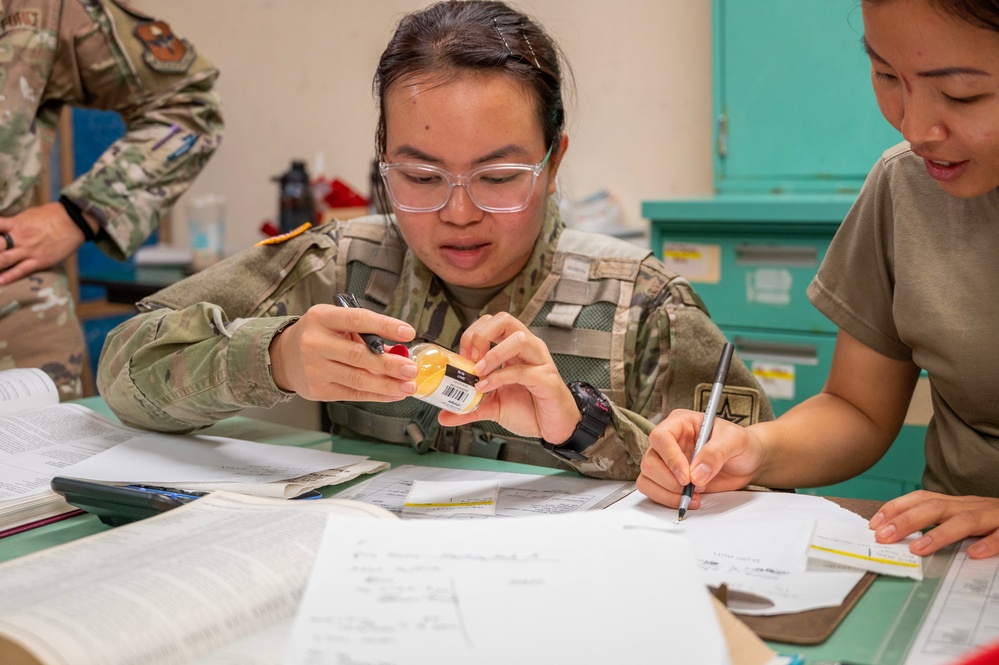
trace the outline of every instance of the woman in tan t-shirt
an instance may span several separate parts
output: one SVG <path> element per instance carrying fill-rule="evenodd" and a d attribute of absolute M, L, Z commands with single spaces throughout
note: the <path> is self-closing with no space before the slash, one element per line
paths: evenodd
<path fill-rule="evenodd" d="M 972 559 L 999 555 L 999 384 L 994 373 L 999 358 L 992 340 L 999 317 L 999 275 L 993 267 L 999 228 L 999 7 L 971 0 L 862 0 L 864 44 L 871 60 L 873 87 L 882 113 L 909 143 L 888 151 L 877 164 L 828 253 L 808 296 L 840 327 L 830 373 L 823 391 L 774 421 L 744 428 L 717 421 L 710 440 L 689 463 L 702 414 L 676 410 L 653 431 L 637 485 L 653 501 L 678 506 L 683 487 L 692 481 L 700 492 L 734 490 L 751 484 L 785 488 L 829 485 L 862 473 L 884 455 L 901 428 L 921 368 L 928 371 L 935 412 L 927 433 L 925 488 L 887 502 L 869 523 L 880 542 L 894 542 L 937 524 L 910 544 L 911 552 L 923 556 L 966 537 L 981 536 L 968 550 Z M 696 493 L 690 507 L 700 506 Z"/>

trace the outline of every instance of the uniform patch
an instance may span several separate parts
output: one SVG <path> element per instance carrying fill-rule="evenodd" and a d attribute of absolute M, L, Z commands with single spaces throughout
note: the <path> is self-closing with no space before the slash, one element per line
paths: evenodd
<path fill-rule="evenodd" d="M 197 57 L 194 48 L 189 42 L 174 35 L 168 24 L 163 21 L 153 21 L 136 26 L 134 32 L 135 36 L 141 41 L 144 47 L 143 54 L 143 59 L 149 67 L 157 71 L 171 73 L 185 73 Z"/>
<path fill-rule="evenodd" d="M 13 29 L 22 28 L 35 29 L 39 28 L 41 21 L 39 11 L 29 10 L 27 11 L 18 11 L 11 14 L 0 19 L 0 31 L 7 31 Z"/>
<path fill-rule="evenodd" d="M 760 400 L 760 393 L 756 389 L 737 386 L 726 386 L 723 391 L 716 416 L 742 426 L 746 426 L 759 422 Z M 708 383 L 701 383 L 695 389 L 694 410 L 703 411 L 709 400 L 712 384 Z"/>
<path fill-rule="evenodd" d="M 271 237 L 260 241 L 255 244 L 255 246 L 259 246 L 280 244 L 303 233 L 313 225 L 309 222 L 307 222 L 294 229 L 286 233 Z"/>

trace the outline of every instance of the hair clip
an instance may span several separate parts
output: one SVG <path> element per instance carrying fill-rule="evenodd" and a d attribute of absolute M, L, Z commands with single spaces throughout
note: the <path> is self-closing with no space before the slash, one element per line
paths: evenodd
<path fill-rule="evenodd" d="M 541 70 L 542 68 L 538 60 L 535 52 L 528 38 L 525 30 L 522 27 L 521 30 L 524 40 L 529 48 L 535 63 L 538 69 Z"/>
<path fill-rule="evenodd" d="M 493 17 L 494 27 L 507 49 L 511 56 L 515 56 L 515 55 L 498 25 L 497 17 Z"/>

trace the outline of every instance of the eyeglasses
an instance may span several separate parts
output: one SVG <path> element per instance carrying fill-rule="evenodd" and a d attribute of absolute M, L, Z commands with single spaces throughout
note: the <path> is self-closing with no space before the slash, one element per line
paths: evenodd
<path fill-rule="evenodd" d="M 534 165 L 524 164 L 491 164 L 474 169 L 463 175 L 455 175 L 437 166 L 411 163 L 379 163 L 379 169 L 392 203 L 399 210 L 419 213 L 440 210 L 447 204 L 455 186 L 463 186 L 471 201 L 483 211 L 497 213 L 513 213 L 526 209 L 532 195 L 536 179 L 546 165 L 554 147 L 553 143 L 542 161 Z"/>

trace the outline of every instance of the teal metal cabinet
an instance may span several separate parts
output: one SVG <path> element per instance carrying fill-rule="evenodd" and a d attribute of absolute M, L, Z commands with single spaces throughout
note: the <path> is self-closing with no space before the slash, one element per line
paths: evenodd
<path fill-rule="evenodd" d="M 706 199 L 648 201 L 643 204 L 643 215 L 650 220 L 653 251 L 672 269 L 688 279 L 706 304 L 711 315 L 764 387 L 778 415 L 822 390 L 831 365 L 837 328 L 809 302 L 805 292 L 818 268 L 839 225 L 856 198 L 851 194 L 789 194 L 774 196 L 758 195 L 722 195 Z M 804 490 L 809 493 L 886 500 L 920 487 L 923 464 L 924 426 L 906 425 L 887 454 L 870 470 L 856 478 L 834 486 Z"/>
<path fill-rule="evenodd" d="M 718 193 L 759 192 L 856 192 L 882 151 L 902 139 L 880 114 L 870 84 L 870 63 L 861 46 L 862 20 L 859 0 L 713 0 L 713 103 L 716 122 L 715 182 Z"/>

